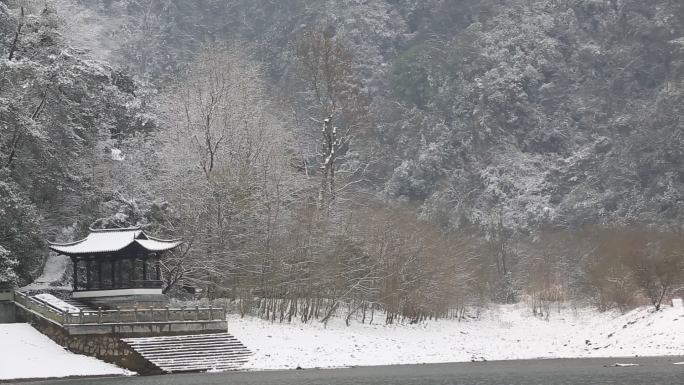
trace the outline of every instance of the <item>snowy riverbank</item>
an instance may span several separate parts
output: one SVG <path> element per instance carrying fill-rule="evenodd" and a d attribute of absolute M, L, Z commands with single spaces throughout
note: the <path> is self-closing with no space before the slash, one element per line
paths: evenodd
<path fill-rule="evenodd" d="M 553 314 L 548 321 L 532 316 L 528 307 L 522 305 L 494 306 L 484 312 L 479 319 L 464 321 L 431 321 L 416 325 L 400 324 L 391 325 L 354 323 L 348 328 L 342 319 L 332 319 L 326 327 L 319 322 L 304 324 L 297 322 L 289 324 L 272 323 L 254 318 L 242 319 L 235 315 L 229 316 L 229 331 L 244 343 L 255 354 L 244 368 L 249 370 L 380 365 L 514 359 L 684 355 L 684 309 L 667 307 L 658 313 L 644 307 L 622 315 L 615 313 L 599 313 L 590 309 L 568 310 Z M 0 379 L 129 374 L 125 370 L 90 357 L 70 353 L 26 324 L 0 324 Z"/>
<path fill-rule="evenodd" d="M 494 307 L 484 312 L 478 320 L 461 321 L 433 321 L 415 325 L 366 325 L 354 323 L 348 328 L 341 319 L 333 319 L 326 328 L 318 322 L 285 324 L 273 323 L 253 318 L 229 317 L 229 331 L 256 354 L 245 367 L 249 369 L 291 369 L 299 366 L 303 368 L 450 362 L 478 360 L 494 360 L 575 357 L 604 357 L 684 355 L 684 309 L 667 308 L 657 313 L 645 308 L 635 310 L 626 314 L 600 313 L 590 310 L 568 310 L 553 314 L 548 321 L 531 316 L 529 308 L 520 305 Z"/>
<path fill-rule="evenodd" d="M 27 324 L 0 324 L 0 380 L 28 378 L 37 378 L 79 376 L 116 375 L 130 374 L 130 372 L 111 364 L 89 357 L 72 353 L 63 348 Z"/>

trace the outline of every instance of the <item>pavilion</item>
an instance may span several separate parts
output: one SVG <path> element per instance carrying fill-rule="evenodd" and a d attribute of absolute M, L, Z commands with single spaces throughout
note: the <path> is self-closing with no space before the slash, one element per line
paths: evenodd
<path fill-rule="evenodd" d="M 68 243 L 50 243 L 50 249 L 56 252 L 70 257 L 73 265 L 73 298 L 104 306 L 122 303 L 151 303 L 163 301 L 160 260 L 165 252 L 173 249 L 182 244 L 181 240 L 164 240 L 149 236 L 138 227 L 112 229 L 91 229 L 87 237 L 79 241 Z"/>

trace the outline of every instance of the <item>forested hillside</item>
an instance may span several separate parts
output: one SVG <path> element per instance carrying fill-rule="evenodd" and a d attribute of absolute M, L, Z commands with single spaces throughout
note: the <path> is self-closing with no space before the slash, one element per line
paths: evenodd
<path fill-rule="evenodd" d="M 365 316 L 368 311 L 384 309 L 387 319 L 439 317 L 489 302 L 530 301 L 535 312 L 548 313 L 548 303 L 560 300 L 589 301 L 602 309 L 660 302 L 684 284 L 684 2 L 677 0 L 342 0 L 97 0 L 0 0 L 0 282 L 23 283 L 35 275 L 47 253 L 46 240 L 68 241 L 82 237 L 89 227 L 143 226 L 155 234 L 184 237 L 187 246 L 164 262 L 164 277 L 169 295 L 183 296 L 182 284 L 202 287 L 208 297 L 234 299 L 242 312 L 280 320 Z"/>

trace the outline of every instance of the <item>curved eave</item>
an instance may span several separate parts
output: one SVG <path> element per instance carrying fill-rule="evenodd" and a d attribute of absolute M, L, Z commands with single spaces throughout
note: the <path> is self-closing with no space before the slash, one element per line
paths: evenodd
<path fill-rule="evenodd" d="M 57 243 L 48 241 L 48 248 L 53 251 L 59 253 L 57 254 L 70 255 L 74 254 L 69 252 L 66 248 L 74 246 L 79 244 L 85 241 L 87 239 L 83 239 L 81 240 L 72 242 L 64 243 Z"/>
<path fill-rule="evenodd" d="M 80 251 L 71 251 L 67 249 L 61 249 L 58 247 L 53 246 L 49 246 L 49 249 L 60 254 L 68 256 L 86 256 L 104 254 L 115 253 L 123 250 L 123 248 L 115 250 L 110 250 L 90 251 L 86 252 Z"/>
<path fill-rule="evenodd" d="M 134 244 L 150 252 L 161 252 L 175 249 L 183 243 L 182 241 L 162 242 L 154 240 L 134 240 L 134 241 L 118 249 L 106 250 L 99 250 L 77 251 L 69 250 L 68 247 L 78 245 L 81 241 L 68 244 L 54 244 L 50 243 L 49 249 L 60 254 L 70 256 L 86 256 L 106 254 L 117 253 Z"/>
<path fill-rule="evenodd" d="M 87 239 L 81 239 L 83 240 L 73 241 L 74 242 L 60 243 L 47 241 L 51 248 L 53 246 L 59 247 L 64 246 L 72 246 L 83 242 Z"/>
<path fill-rule="evenodd" d="M 154 237 L 151 236 L 145 233 L 145 234 L 149 240 L 152 240 L 162 242 L 178 242 L 179 245 L 183 243 L 182 239 L 181 238 L 169 239 L 165 239 Z"/>
<path fill-rule="evenodd" d="M 134 241 L 140 246 L 146 250 L 159 252 L 160 251 L 167 251 L 175 248 L 181 245 L 183 241 L 177 240 L 179 241 L 159 241 L 152 239 L 145 240 L 137 239 Z"/>

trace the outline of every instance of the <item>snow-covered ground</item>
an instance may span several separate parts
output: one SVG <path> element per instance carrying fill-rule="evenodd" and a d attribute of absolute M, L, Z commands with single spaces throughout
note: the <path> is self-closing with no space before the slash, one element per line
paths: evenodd
<path fill-rule="evenodd" d="M 404 324 L 387 325 L 354 323 L 348 328 L 342 319 L 333 319 L 325 326 L 318 322 L 303 324 L 296 322 L 289 324 L 272 323 L 254 318 L 243 319 L 233 315 L 229 316 L 229 332 L 233 334 L 255 353 L 244 369 L 282 369 L 303 368 L 450 362 L 480 360 L 580 357 L 610 357 L 684 355 L 684 308 L 667 307 L 658 313 L 644 307 L 623 315 L 612 313 L 599 313 L 590 309 L 568 310 L 553 314 L 548 321 L 532 316 L 528 307 L 522 305 L 494 306 L 482 314 L 479 319 L 458 322 L 450 320 L 432 321 L 414 325 Z M 0 329 L 0 380 L 23 378 L 130 374 L 125 370 L 90 357 L 70 353 L 27 324 L 1 324 Z"/>
<path fill-rule="evenodd" d="M 246 369 L 273 369 L 326 367 L 451 362 L 457 361 L 576 357 L 618 357 L 633 356 L 684 355 L 684 309 L 667 307 L 658 313 L 644 307 L 622 315 L 614 313 L 598 313 L 592 310 L 567 310 L 552 315 L 548 321 L 531 316 L 529 308 L 521 305 L 496 307 L 484 312 L 478 320 L 460 321 L 433 321 L 415 325 L 353 324 L 348 328 L 341 319 L 331 320 L 326 328 L 318 322 L 306 324 L 297 323 L 287 324 L 272 323 L 253 318 L 229 317 L 229 332 L 233 334 L 255 353 Z"/>
<path fill-rule="evenodd" d="M 122 375 L 131 373 L 114 365 L 86 356 L 74 354 L 66 350 L 27 324 L 0 324 L 0 380 L 14 379 L 96 375 Z"/>

